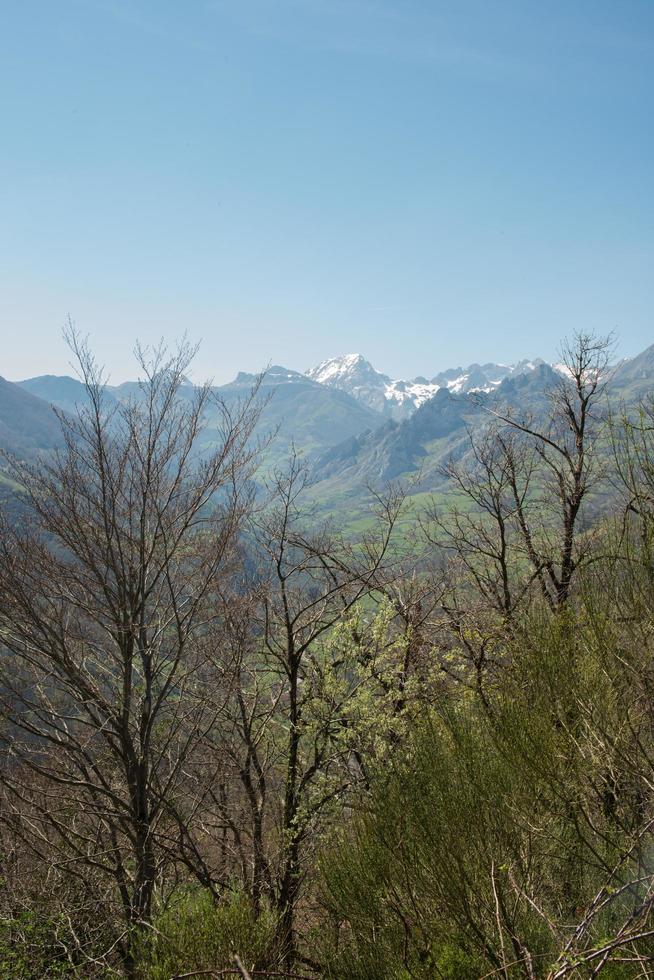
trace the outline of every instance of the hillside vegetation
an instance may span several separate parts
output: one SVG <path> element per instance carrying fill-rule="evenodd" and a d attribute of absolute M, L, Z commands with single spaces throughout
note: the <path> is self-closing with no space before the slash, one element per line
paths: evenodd
<path fill-rule="evenodd" d="M 57 423 L 59 452 L 6 461 L 20 518 L 3 506 L 0 521 L 0 736 L 5 750 L 0 775 L 0 978 L 123 977 L 142 980 L 221 976 L 349 980 L 634 979 L 654 975 L 654 572 L 654 411 L 646 361 L 610 372 L 608 341 L 581 333 L 564 346 L 565 373 L 541 367 L 480 396 L 440 391 L 406 420 L 355 432 L 320 456 L 324 481 L 349 472 L 342 496 L 374 474 L 353 522 L 326 517 L 315 467 L 293 450 L 287 458 L 265 437 L 266 381 L 241 376 L 231 397 L 185 384 L 193 350 L 142 354 L 138 398 L 107 390 L 91 353 L 74 333 L 68 337 L 81 371 L 83 400 L 69 397 Z M 289 383 L 291 408 L 306 382 L 318 408 L 345 394 L 306 379 Z M 261 451 L 272 464 L 261 481 Z"/>

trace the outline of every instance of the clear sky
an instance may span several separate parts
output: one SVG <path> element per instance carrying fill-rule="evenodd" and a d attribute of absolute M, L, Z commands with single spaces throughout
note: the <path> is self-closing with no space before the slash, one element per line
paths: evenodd
<path fill-rule="evenodd" d="M 194 375 L 223 381 L 271 362 L 302 370 L 329 356 L 358 350 L 394 377 L 428 374 L 463 363 L 554 355 L 560 338 L 577 327 L 619 332 L 621 353 L 631 354 L 654 342 L 654 6 L 652 0 L 132 0 L 3 0 L 0 9 L 0 374 L 13 379 L 44 373 L 70 373 L 59 329 L 69 312 L 118 381 L 132 374 L 132 342 L 187 334 L 203 343 Z"/>

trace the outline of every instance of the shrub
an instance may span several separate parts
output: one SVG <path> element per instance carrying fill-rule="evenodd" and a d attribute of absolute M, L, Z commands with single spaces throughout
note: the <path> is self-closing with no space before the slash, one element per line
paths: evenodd
<path fill-rule="evenodd" d="M 28 911 L 11 918 L 0 920 L 0 980 L 61 980 L 79 975 L 67 958 L 64 944 L 58 939 L 59 923 L 53 919 L 48 919 L 33 911 Z"/>
<path fill-rule="evenodd" d="M 139 980 L 168 980 L 177 973 L 195 970 L 221 969 L 232 964 L 234 954 L 238 954 L 244 963 L 254 969 L 273 969 L 280 963 L 276 945 L 276 915 L 266 907 L 257 916 L 250 900 L 243 892 L 236 890 L 226 893 L 217 904 L 207 890 L 194 889 L 177 893 L 167 907 L 155 917 L 152 930 L 142 939 L 137 956 Z"/>

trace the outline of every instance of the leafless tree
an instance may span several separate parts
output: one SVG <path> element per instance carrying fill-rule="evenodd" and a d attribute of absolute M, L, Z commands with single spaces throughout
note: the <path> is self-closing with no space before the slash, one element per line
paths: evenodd
<path fill-rule="evenodd" d="M 279 942 L 288 967 L 297 959 L 296 910 L 319 829 L 331 806 L 342 805 L 348 786 L 361 775 L 352 760 L 357 749 L 347 734 L 348 710 L 359 691 L 360 681 L 339 646 L 330 646 L 330 637 L 379 586 L 387 572 L 389 550 L 401 505 L 401 496 L 392 494 L 383 502 L 375 529 L 353 544 L 315 517 L 307 503 L 308 473 L 295 453 L 286 468 L 271 475 L 266 502 L 255 512 L 250 523 L 248 560 L 253 564 L 222 597 L 220 650 L 230 650 L 235 677 L 231 698 L 222 717 L 221 745 L 227 746 L 232 774 L 212 796 L 209 822 L 214 829 L 216 856 L 221 851 L 251 893 L 257 908 L 264 899 L 279 915 Z"/>
<path fill-rule="evenodd" d="M 262 583 L 264 589 L 259 622 L 265 660 L 278 708 L 275 719 L 281 739 L 278 766 L 281 794 L 278 830 L 280 846 L 274 877 L 274 901 L 281 918 L 280 930 L 287 963 L 295 961 L 295 911 L 303 877 L 302 850 L 320 814 L 344 789 L 342 774 L 329 779 L 340 753 L 335 746 L 343 706 L 338 696 L 329 698 L 328 676 L 335 666 L 320 647 L 323 640 L 373 588 L 387 555 L 400 504 L 391 505 L 379 535 L 367 535 L 356 550 L 326 526 L 317 524 L 303 504 L 308 475 L 297 455 L 292 457 L 287 470 L 273 474 L 270 505 L 254 523 L 254 537 L 264 572 Z"/>
<path fill-rule="evenodd" d="M 569 597 L 574 575 L 588 553 L 583 540 L 582 509 L 599 477 L 600 461 L 598 448 L 605 425 L 606 408 L 602 403 L 609 377 L 609 359 L 612 346 L 612 337 L 598 337 L 580 331 L 561 350 L 563 375 L 549 391 L 549 416 L 544 426 L 494 409 L 492 414 L 512 432 L 523 436 L 536 455 L 542 476 L 540 503 L 544 513 L 554 509 L 552 520 L 542 519 L 536 530 L 529 525 L 525 511 L 526 494 L 512 486 L 517 517 L 525 551 L 544 596 L 552 608 L 564 606 Z"/>
<path fill-rule="evenodd" d="M 504 626 L 510 626 L 517 610 L 537 592 L 552 611 L 567 603 L 575 574 L 589 553 L 582 510 L 601 475 L 598 448 L 604 427 L 602 399 L 607 381 L 611 340 L 579 333 L 562 350 L 562 377 L 549 389 L 547 417 L 539 421 L 494 407 L 487 409 L 493 420 L 490 425 L 470 434 L 469 451 L 459 460 L 450 460 L 442 469 L 454 492 L 455 504 L 445 512 L 434 507 L 423 524 L 429 540 L 453 554 L 453 570 L 462 571 L 467 587 L 463 608 L 476 596 L 476 612 L 492 612 Z M 458 595 L 450 608 L 452 623 L 461 625 L 461 603 Z"/>
<path fill-rule="evenodd" d="M 177 855 L 170 848 L 171 830 L 180 811 L 191 819 L 198 790 L 184 767 L 200 735 L 214 723 L 217 707 L 205 690 L 211 681 L 208 635 L 214 612 L 214 594 L 229 563 L 237 533 L 250 503 L 249 477 L 256 452 L 252 434 L 260 411 L 254 392 L 234 408 L 220 403 L 208 384 L 181 398 L 181 387 L 194 351 L 185 343 L 169 356 L 163 348 L 137 352 L 142 378 L 137 395 L 122 403 L 108 402 L 103 374 L 82 339 L 72 330 L 67 334 L 86 389 L 86 402 L 71 416 L 59 412 L 66 447 L 54 458 L 29 467 L 13 462 L 12 474 L 21 487 L 31 516 L 29 526 L 0 525 L 1 738 L 7 753 L 1 772 L 5 826 L 33 850 L 42 862 L 79 881 L 82 890 L 95 882 L 102 894 L 97 913 L 118 924 L 112 938 L 128 975 L 133 969 L 132 932 L 151 917 L 154 890 Z M 211 451 L 200 452 L 200 440 L 209 410 L 218 421 Z"/>

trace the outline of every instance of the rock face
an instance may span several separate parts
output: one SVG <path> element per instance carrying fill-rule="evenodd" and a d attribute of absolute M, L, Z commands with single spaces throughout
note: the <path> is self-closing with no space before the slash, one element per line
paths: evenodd
<path fill-rule="evenodd" d="M 422 376 L 409 380 L 394 380 L 377 370 L 360 354 L 350 354 L 329 359 L 306 372 L 306 376 L 323 385 L 344 391 L 378 413 L 401 422 L 410 416 L 441 389 L 446 389 L 455 394 L 492 391 L 508 378 L 530 373 L 546 362 L 540 359 L 524 360 L 512 365 L 486 363 L 482 365 L 475 363 L 465 368 L 457 367 L 439 373 L 430 380 Z"/>
<path fill-rule="evenodd" d="M 559 380 L 559 374 L 542 361 L 527 371 L 510 374 L 490 390 L 481 389 L 465 392 L 454 391 L 451 386 L 443 386 L 408 418 L 400 422 L 392 420 L 374 430 L 346 440 L 323 453 L 315 462 L 312 474 L 317 487 L 324 481 L 356 493 L 368 485 L 383 485 L 386 481 L 409 477 L 418 480 L 421 489 L 432 490 L 443 483 L 442 466 L 449 457 L 457 457 L 469 449 L 469 429 L 487 426 L 489 422 L 488 408 L 508 408 L 522 416 L 541 416 L 548 411 L 548 393 Z"/>
<path fill-rule="evenodd" d="M 306 372 L 306 376 L 319 383 L 328 387 L 340 389 L 385 416 L 400 420 L 408 417 L 422 404 L 435 394 L 440 386 L 419 377 L 411 381 L 394 380 L 378 371 L 360 354 L 350 354 L 327 360 Z"/>

